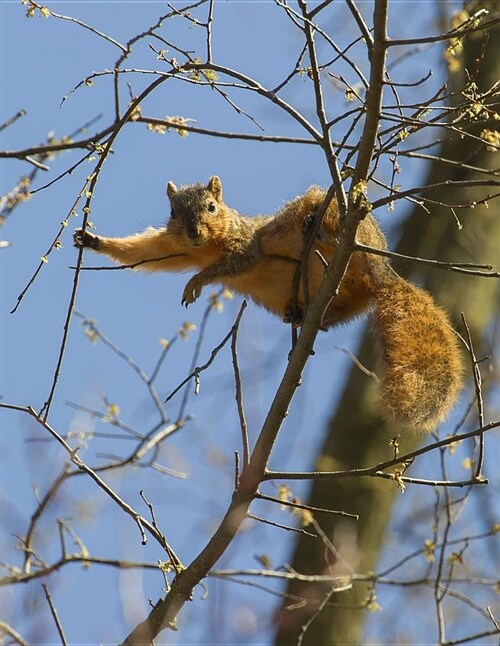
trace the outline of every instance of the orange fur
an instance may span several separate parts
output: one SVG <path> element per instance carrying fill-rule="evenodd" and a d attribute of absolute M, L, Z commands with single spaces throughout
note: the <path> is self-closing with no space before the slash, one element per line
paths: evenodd
<path fill-rule="evenodd" d="M 461 389 L 463 369 L 457 336 L 450 326 L 444 311 L 435 304 L 430 295 L 394 274 L 385 276 L 384 284 L 378 288 L 374 313 L 375 329 L 384 370 L 380 399 L 388 417 L 424 430 L 433 430 L 437 424 L 443 420 L 453 405 Z"/>
<path fill-rule="evenodd" d="M 195 301 L 206 284 L 217 283 L 248 297 L 285 320 L 296 319 L 298 312 L 291 313 L 294 279 L 302 254 L 308 221 L 324 202 L 325 192 L 316 186 L 284 205 L 275 216 L 244 217 L 226 205 L 222 198 L 222 186 L 218 177 L 212 177 L 207 186 L 197 185 L 178 188 L 170 181 L 167 190 L 172 209 L 171 217 L 164 229 L 147 228 L 144 232 L 123 238 L 109 238 L 78 230 L 75 235 L 75 244 L 103 253 L 123 264 L 150 271 L 184 271 L 192 269 L 198 271 L 186 284 L 182 300 L 186 305 Z M 456 399 L 461 384 L 461 359 L 456 338 L 443 311 L 436 306 L 429 295 L 394 274 L 385 258 L 357 252 L 352 256 L 338 293 L 328 306 L 324 319 L 325 327 L 341 323 L 374 308 L 374 318 L 385 374 L 382 383 L 382 401 L 389 418 L 429 430 L 445 417 Z M 339 214 L 336 202 L 332 201 L 327 210 L 307 265 L 308 296 L 313 297 L 322 282 L 325 268 L 321 257 L 329 263 L 334 258 L 339 234 Z M 368 215 L 360 224 L 357 235 L 359 242 L 380 249 L 386 248 L 385 239 L 372 216 Z M 295 296 L 299 316 L 305 300 L 303 276 Z"/>

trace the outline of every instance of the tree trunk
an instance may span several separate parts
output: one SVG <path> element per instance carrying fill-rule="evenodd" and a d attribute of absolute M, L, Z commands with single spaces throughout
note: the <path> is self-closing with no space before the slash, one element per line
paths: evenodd
<path fill-rule="evenodd" d="M 340 480 L 314 482 L 307 502 L 312 506 L 342 510 L 359 515 L 359 520 L 351 530 L 342 517 L 318 513 L 317 519 L 326 535 L 342 550 L 342 542 L 352 548 L 354 529 L 357 534 L 358 563 L 353 564 L 357 572 L 366 573 L 375 570 L 397 489 L 395 483 L 377 478 L 353 478 Z M 373 465 L 391 457 L 390 438 L 397 435 L 399 429 L 385 425 L 377 408 L 374 382 L 354 366 L 338 407 L 332 418 L 316 466 L 320 470 L 348 469 Z M 458 209 L 457 214 L 464 227 L 460 230 L 450 209 L 432 205 L 430 216 L 417 207 L 405 223 L 401 240 L 396 250 L 404 254 L 449 261 L 493 263 L 500 247 L 500 218 L 494 216 L 495 206 L 480 205 L 473 209 Z M 415 280 L 424 287 L 450 312 L 458 329 L 462 329 L 459 312 L 466 312 L 478 356 L 491 353 L 492 348 L 484 347 L 484 332 L 497 314 L 500 297 L 498 281 L 417 265 L 393 263 L 398 272 Z M 365 583 L 355 583 L 351 591 L 333 595 L 331 601 L 314 620 L 304 635 L 303 644 L 361 644 L 364 614 L 359 608 L 365 606 L 369 591 Z M 326 564 L 323 542 L 300 535 L 291 566 L 300 573 L 315 574 L 342 571 L 342 562 Z M 439 156 L 482 168 L 498 168 L 498 153 L 487 151 L 484 145 L 457 138 L 443 146 Z M 317 602 L 288 611 L 286 601 L 278 615 L 277 644 L 296 644 L 302 626 L 317 609 Z M 496 27 L 491 32 L 476 82 L 481 92 L 489 89 L 499 78 L 500 31 Z M 463 167 L 434 162 L 429 166 L 427 184 L 446 180 L 478 179 L 479 175 Z M 488 189 L 454 189 L 432 194 L 432 198 L 447 204 L 467 203 L 484 197 Z M 475 32 L 464 41 L 464 66 L 474 74 L 485 42 L 484 32 Z M 328 586 L 292 582 L 286 592 L 320 602 L 328 592 Z M 372 370 L 377 369 L 369 330 L 364 336 L 358 356 L 363 365 Z M 412 451 L 422 440 L 421 436 L 407 433 L 400 439 L 402 452 Z M 455 90 L 464 86 L 460 71 L 450 80 Z M 483 123 L 470 126 L 476 134 L 488 126 Z M 469 12 L 485 6 L 485 2 L 473 2 Z M 493 6 L 487 2 L 488 9 L 492 18 Z"/>

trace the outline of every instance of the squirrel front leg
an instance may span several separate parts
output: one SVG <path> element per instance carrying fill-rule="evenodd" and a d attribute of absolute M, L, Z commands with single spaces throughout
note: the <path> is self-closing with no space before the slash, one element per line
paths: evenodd
<path fill-rule="evenodd" d="M 94 251 L 108 256 L 125 266 L 150 271 L 178 271 L 192 268 L 196 266 L 191 256 L 187 253 L 185 248 L 175 235 L 169 234 L 166 229 L 155 229 L 150 227 L 141 233 L 121 238 L 114 238 L 97 235 L 92 233 L 86 229 L 77 229 L 74 234 L 74 245 L 78 248 L 88 248 Z"/>
<path fill-rule="evenodd" d="M 184 288 L 181 303 L 183 305 L 187 308 L 190 304 L 194 303 L 201 294 L 203 287 L 209 284 L 217 282 L 225 276 L 230 275 L 226 263 L 214 263 L 193 276 L 189 280 Z"/>
<path fill-rule="evenodd" d="M 187 308 L 190 304 L 194 303 L 201 294 L 204 285 L 209 284 L 203 279 L 203 274 L 205 270 L 196 274 L 190 278 L 184 289 L 181 301 L 181 305 L 183 305 Z"/>
<path fill-rule="evenodd" d="M 207 266 L 189 280 L 184 289 L 181 303 L 186 306 L 195 302 L 200 295 L 203 287 L 207 285 L 220 282 L 223 283 L 225 278 L 233 278 L 245 274 L 257 265 L 260 259 L 259 252 L 255 246 L 249 245 L 241 252 L 227 252 L 218 260 Z M 232 288 L 237 288 L 233 283 Z"/>

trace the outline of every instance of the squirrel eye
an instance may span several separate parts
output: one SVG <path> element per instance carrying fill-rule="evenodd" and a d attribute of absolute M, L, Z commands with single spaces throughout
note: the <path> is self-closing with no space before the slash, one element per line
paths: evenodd
<path fill-rule="evenodd" d="M 172 208 L 170 212 L 170 214 L 172 219 L 176 218 L 175 217 L 175 212 Z"/>
<path fill-rule="evenodd" d="M 214 202 L 212 201 L 210 201 L 207 208 L 209 209 L 207 210 L 211 213 L 215 212 L 216 208 L 216 206 Z"/>

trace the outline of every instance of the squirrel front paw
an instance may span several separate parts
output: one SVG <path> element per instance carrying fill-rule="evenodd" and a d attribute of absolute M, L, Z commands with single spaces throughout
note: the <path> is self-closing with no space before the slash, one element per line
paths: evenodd
<path fill-rule="evenodd" d="M 201 294 L 202 290 L 202 285 L 199 281 L 197 275 L 195 275 L 189 280 L 184 289 L 181 304 L 187 308 L 189 304 L 193 304 Z"/>
<path fill-rule="evenodd" d="M 86 229 L 76 229 L 73 236 L 74 246 L 78 248 L 90 248 L 95 250 L 98 249 L 100 240 L 98 236 L 90 232 Z"/>

